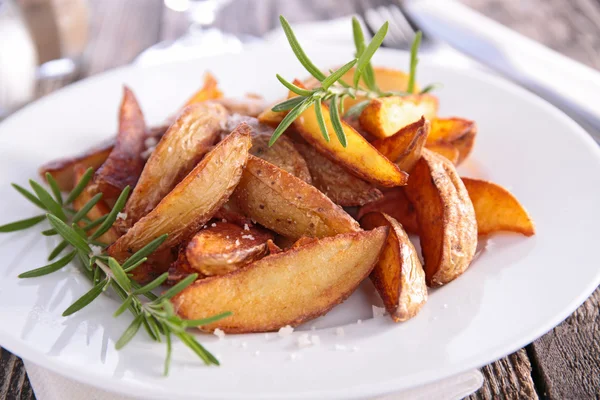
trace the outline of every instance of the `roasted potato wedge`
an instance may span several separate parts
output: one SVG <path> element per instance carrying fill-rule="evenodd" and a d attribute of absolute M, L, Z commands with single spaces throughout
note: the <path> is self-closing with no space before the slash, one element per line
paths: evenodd
<path fill-rule="evenodd" d="M 428 292 L 425 280 L 425 274 L 417 252 L 400 223 L 388 215 L 381 213 L 369 213 L 360 220 L 361 226 L 368 230 L 383 226 L 389 227 L 389 232 L 383 250 L 375 267 L 371 273 L 370 278 L 381 297 L 387 311 L 395 322 L 405 321 L 415 316 L 427 301 Z"/>
<path fill-rule="evenodd" d="M 416 211 L 412 204 L 407 197 L 403 188 L 394 188 L 386 190 L 383 194 L 383 198 L 377 201 L 365 205 L 360 208 L 357 215 L 357 219 L 361 220 L 364 215 L 373 212 L 378 212 L 387 214 L 402 224 L 403 228 L 409 233 L 418 234 L 419 230 L 419 225 L 417 219 Z"/>
<path fill-rule="evenodd" d="M 167 285 L 173 285 L 177 283 L 191 274 L 196 273 L 198 274 L 198 279 L 206 278 L 200 272 L 191 267 L 186 256 L 186 252 L 187 246 L 182 246 L 179 251 L 176 261 L 171 264 L 168 270 L 169 273 L 167 281 Z"/>
<path fill-rule="evenodd" d="M 252 137 L 252 147 L 250 153 L 255 156 L 264 160 L 284 170 L 310 184 L 312 183 L 311 174 L 304 158 L 296 148 L 291 140 L 285 136 L 281 136 L 270 148 L 268 144 L 271 137 L 270 134 L 260 134 Z"/>
<path fill-rule="evenodd" d="M 464 136 L 474 129 L 476 130 L 476 126 L 475 122 L 466 119 L 453 117 L 454 118 L 435 118 L 431 120 L 431 127 L 427 142 L 428 145 L 440 142 L 450 143 Z"/>
<path fill-rule="evenodd" d="M 467 191 L 454 166 L 449 160 L 424 148 L 421 159 L 417 163 L 411 174 L 408 184 L 405 188 L 407 196 L 415 208 L 419 225 L 419 233 L 421 246 L 424 259 L 426 276 L 428 285 L 434 287 L 448 283 L 462 274 L 469 266 L 474 256 L 477 244 L 477 222 L 472 202 Z"/>
<path fill-rule="evenodd" d="M 455 165 L 457 166 L 460 155 L 458 148 L 451 143 L 443 142 L 438 142 L 432 144 L 426 145 L 426 148 L 433 152 L 446 158 Z"/>
<path fill-rule="evenodd" d="M 199 328 L 205 331 L 212 331 L 218 328 L 229 333 L 263 332 L 276 330 L 287 325 L 295 326 L 324 314 L 350 296 L 364 278 L 370 273 L 378 258 L 385 241 L 388 229 L 382 227 L 369 231 L 348 233 L 322 239 L 298 248 L 266 257 L 244 268 L 223 276 L 217 276 L 197 281 L 184 290 L 172 300 L 177 313 L 184 319 L 200 319 L 228 311 L 232 312 L 231 316 Z"/>
<path fill-rule="evenodd" d="M 265 227 L 290 238 L 297 239 L 303 236 L 310 236 L 319 238 L 359 230 L 358 223 L 340 207 L 333 203 L 329 198 L 312 186 L 281 169 L 263 160 L 250 155 L 238 186 L 233 195 L 238 206 L 244 214 Z"/>
<path fill-rule="evenodd" d="M 428 120 L 432 120 L 436 117 L 439 105 L 437 97 L 423 93 L 422 95 L 412 95 L 403 97 L 397 96 L 393 96 L 374 99 L 368 105 L 362 112 L 359 118 L 362 127 L 370 134 L 379 138 L 383 138 L 391 136 L 406 126 L 415 122 L 424 117 Z"/>
<path fill-rule="evenodd" d="M 126 186 L 134 187 L 141 173 L 145 163 L 142 157 L 142 153 L 145 149 L 146 127 L 143 114 L 133 92 L 125 86 L 123 98 L 120 108 L 119 123 L 119 129 L 115 145 L 107 159 L 96 172 L 94 178 L 94 190 L 104 193 L 105 198 L 116 198 Z"/>
<path fill-rule="evenodd" d="M 258 117 L 259 115 L 265 107 L 265 103 L 262 98 L 252 97 L 246 97 L 242 98 L 220 98 L 213 101 L 220 104 L 226 108 L 229 113 L 242 115 L 245 116 Z"/>
<path fill-rule="evenodd" d="M 218 83 L 215 77 L 210 73 L 205 73 L 203 86 L 188 99 L 183 108 L 193 104 L 198 104 L 210 100 L 214 100 L 219 99 L 223 97 L 223 93 L 218 89 Z"/>
<path fill-rule="evenodd" d="M 475 139 L 477 134 L 477 129 L 476 124 L 473 129 L 467 134 L 451 142 L 457 149 L 459 153 L 459 157 L 457 163 L 459 165 L 469 156 L 473 149 L 475 143 Z"/>
<path fill-rule="evenodd" d="M 307 144 L 297 143 L 296 147 L 305 159 L 309 169 L 313 185 L 330 198 L 335 203 L 342 206 L 360 206 L 377 200 L 383 197 L 381 191 L 372 185 L 356 177 L 337 164 L 326 157 Z"/>
<path fill-rule="evenodd" d="M 300 238 L 292 244 L 291 248 L 294 249 L 307 245 L 316 241 L 318 241 L 319 240 L 313 237 L 302 237 Z"/>
<path fill-rule="evenodd" d="M 140 178 L 127 203 L 125 210 L 127 215 L 126 226 L 129 227 L 153 209 L 198 163 L 214 144 L 220 134 L 221 128 L 227 117 L 227 112 L 222 105 L 211 103 L 201 103 L 186 107 L 180 114 L 158 144 L 146 163 Z"/>
<path fill-rule="evenodd" d="M 121 261 L 154 239 L 164 234 L 169 235 L 166 241 L 162 244 L 161 248 L 170 248 L 184 241 L 200 229 L 221 207 L 227 200 L 238 184 L 248 157 L 248 153 L 251 146 L 250 129 L 247 125 L 242 124 L 210 152 L 205 157 L 151 212 L 141 219 L 112 245 L 107 249 L 110 255 Z"/>
<path fill-rule="evenodd" d="M 189 242 L 186 248 L 186 257 L 190 267 L 206 276 L 221 275 L 234 271 L 268 254 L 267 241 L 273 239 L 274 235 L 266 230 L 247 226 L 246 229 L 231 223 L 216 222 L 196 234 Z"/>
<path fill-rule="evenodd" d="M 374 141 L 373 146 L 389 159 L 395 162 L 401 170 L 410 172 L 420 157 L 429 131 L 429 122 L 423 117 L 418 121 L 408 125 L 401 129 L 394 135 Z"/>
<path fill-rule="evenodd" d="M 362 179 L 372 183 L 387 187 L 405 185 L 409 176 L 379 152 L 346 122 L 342 121 L 342 127 L 347 137 L 347 147 L 344 148 L 337 138 L 333 138 L 328 142 L 323 136 L 320 130 L 315 110 L 316 105 L 307 109 L 294 121 L 293 125 L 301 136 L 310 144 L 323 154 Z M 334 132 L 328 107 L 323 103 L 321 106 L 326 128 L 330 132 Z"/>
<path fill-rule="evenodd" d="M 531 236 L 535 234 L 535 229 L 534 222 L 524 208 L 514 196 L 506 189 L 494 183 L 482 180 L 469 178 L 461 178 L 467 190 L 474 207 L 477 220 L 478 234 L 483 235 L 500 231 L 507 231 L 521 233 L 526 236 Z"/>
<path fill-rule="evenodd" d="M 257 117 L 260 122 L 271 127 L 276 128 L 283 119 L 287 114 L 287 111 L 278 112 L 272 111 L 272 107 L 284 100 L 280 100 L 270 105 L 263 110 Z"/>
<path fill-rule="evenodd" d="M 89 211 L 86 215 L 92 221 L 102 217 L 110 212 L 110 208 L 106 204 L 101 198 Z M 77 211 L 81 210 L 95 195 L 90 188 L 89 184 L 73 202 L 73 208 Z M 108 231 L 98 238 L 97 241 L 110 245 L 118 239 L 120 235 L 118 231 L 115 227 L 111 227 Z M 76 164 L 73 169 L 75 174 L 73 186 L 75 186 L 81 179 L 89 167 L 83 164 Z M 82 226 L 86 224 L 80 221 L 79 225 Z M 90 232 L 93 233 L 95 229 Z"/>
<path fill-rule="evenodd" d="M 275 244 L 274 240 L 269 239 L 266 244 L 268 249 L 268 252 L 270 255 L 277 254 L 283 251 L 280 247 Z"/>

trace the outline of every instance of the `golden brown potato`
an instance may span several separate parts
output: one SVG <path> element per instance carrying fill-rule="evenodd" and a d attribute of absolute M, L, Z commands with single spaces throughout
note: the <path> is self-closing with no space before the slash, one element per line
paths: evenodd
<path fill-rule="evenodd" d="M 356 177 L 337 164 L 321 154 L 309 145 L 297 142 L 296 147 L 300 152 L 306 161 L 312 177 L 312 181 L 313 185 L 330 198 L 335 203 L 342 206 L 360 206 L 377 200 L 383 197 L 381 191 L 372 185 Z"/>
<path fill-rule="evenodd" d="M 465 119 L 453 117 L 454 118 L 435 118 L 431 120 L 431 129 L 427 141 L 427 145 L 439 142 L 451 142 L 462 137 L 470 132 L 471 130 L 476 129 L 476 125 L 473 121 Z"/>
<path fill-rule="evenodd" d="M 469 156 L 473 149 L 477 132 L 477 128 L 475 124 L 474 128 L 467 134 L 451 142 L 455 146 L 459 152 L 459 158 L 456 165 L 459 165 Z"/>
<path fill-rule="evenodd" d="M 244 215 L 241 210 L 233 199 L 230 199 L 215 213 L 214 218 L 222 221 L 223 222 L 231 222 L 243 227 L 246 225 L 252 226 L 253 224 L 250 218 Z"/>
<path fill-rule="evenodd" d="M 402 224 L 403 228 L 409 233 L 417 234 L 419 231 L 419 226 L 415 209 L 407 197 L 403 188 L 393 188 L 384 191 L 382 199 L 365 205 L 360 208 L 357 215 L 357 219 L 361 219 L 365 215 L 372 212 L 377 212 L 384 213 L 389 215 Z"/>
<path fill-rule="evenodd" d="M 189 263 L 186 256 L 186 246 L 182 246 L 179 251 L 176 261 L 171 264 L 168 270 L 169 274 L 166 284 L 169 285 L 173 285 L 184 279 L 189 275 L 194 273 L 198 273 L 198 279 L 206 278 L 200 272 L 192 268 Z"/>
<path fill-rule="evenodd" d="M 406 126 L 417 121 L 422 117 L 428 120 L 432 120 L 437 115 L 438 109 L 438 99 L 434 96 L 426 94 L 421 95 L 399 96 L 393 96 L 373 99 L 365 109 L 361 113 L 359 120 L 364 129 L 372 135 L 381 138 L 392 136 L 401 129 Z"/>
<path fill-rule="evenodd" d="M 368 182 L 387 187 L 399 186 L 406 184 L 408 175 L 380 153 L 346 122 L 342 121 L 342 126 L 347 138 L 347 145 L 345 149 L 335 136 L 328 107 L 322 103 L 322 112 L 327 129 L 333 137 L 328 143 L 323 136 L 319 127 L 314 106 L 310 107 L 295 120 L 293 124 L 300 135 L 310 144 L 323 154 L 355 175 Z"/>
<path fill-rule="evenodd" d="M 270 255 L 277 254 L 283 251 L 280 247 L 275 244 L 273 240 L 269 239 L 266 244 L 268 249 L 268 252 Z"/>
<path fill-rule="evenodd" d="M 110 212 L 110 209 L 101 198 L 90 210 L 86 215 L 92 221 L 102 217 Z M 90 188 L 90 184 L 89 184 L 73 202 L 73 207 L 77 212 L 84 207 L 95 195 Z M 109 245 L 116 241 L 120 235 L 117 229 L 112 226 L 110 229 L 96 240 Z M 83 176 L 88 168 L 88 166 L 81 164 L 76 164 L 73 169 L 75 175 L 74 178 L 74 182 L 72 186 L 76 186 Z M 78 225 L 83 226 L 87 224 L 82 221 Z M 92 233 L 97 229 L 93 229 L 90 233 Z"/>
<path fill-rule="evenodd" d="M 316 241 L 318 241 L 319 240 L 313 237 L 302 237 L 300 238 L 292 244 L 291 249 L 295 249 L 307 245 Z"/>
<path fill-rule="evenodd" d="M 443 142 L 439 142 L 435 143 L 426 145 L 426 148 L 434 152 L 439 155 L 443 156 L 453 163 L 453 164 L 457 166 L 460 155 L 458 148 L 451 143 Z"/>
<path fill-rule="evenodd" d="M 142 153 L 145 149 L 146 127 L 143 114 L 133 92 L 125 86 L 123 99 L 120 107 L 119 128 L 115 145 L 107 159 L 96 172 L 94 178 L 94 190 L 104 193 L 105 198 L 116 198 L 126 186 L 134 187 L 142 171 L 144 164 Z"/>
<path fill-rule="evenodd" d="M 415 143 L 422 142 L 421 149 L 424 144 L 429 130 L 429 123 L 423 116 L 419 120 L 402 128 L 393 135 L 385 138 L 378 139 L 372 142 L 373 146 L 382 154 L 392 161 L 396 161 L 407 154 L 411 152 L 411 148 L 415 147 Z M 419 155 L 416 159 L 420 158 L 420 150 L 418 150 Z"/>
<path fill-rule="evenodd" d="M 255 97 L 246 97 L 242 98 L 220 98 L 214 101 L 220 104 L 226 108 L 229 113 L 233 113 L 246 116 L 257 117 L 262 111 L 265 107 L 265 103 L 263 99 Z"/>
<path fill-rule="evenodd" d="M 387 233 L 387 228 L 381 227 L 371 231 L 355 232 L 322 239 L 302 247 L 266 257 L 244 268 L 226 275 L 212 277 L 197 281 L 184 290 L 172 300 L 177 313 L 184 319 L 199 319 L 229 311 L 231 316 L 199 328 L 205 331 L 212 331 L 218 328 L 229 333 L 261 332 L 276 330 L 286 325 L 295 326 L 324 314 L 350 296 L 360 283 L 371 271 L 382 249 Z"/>
<path fill-rule="evenodd" d="M 162 244 L 161 248 L 170 248 L 184 241 L 196 232 L 216 213 L 227 200 L 239 182 L 242 172 L 247 161 L 249 149 L 251 145 L 250 128 L 242 123 L 236 130 L 212 150 L 151 212 L 134 224 L 132 228 L 108 249 L 110 255 L 121 261 L 154 239 L 164 234 L 169 235 L 166 241 Z"/>
<path fill-rule="evenodd" d="M 250 155 L 238 186 L 234 193 L 234 197 L 238 206 L 244 214 L 265 227 L 290 238 L 297 239 L 303 236 L 320 237 L 332 236 L 336 234 L 355 231 L 360 229 L 357 222 L 342 209 L 314 187 L 273 165 L 263 160 Z"/>
<path fill-rule="evenodd" d="M 220 134 L 221 124 L 227 119 L 227 112 L 224 107 L 218 104 L 202 103 L 185 107 L 158 144 L 146 163 L 137 185 L 127 203 L 125 210 L 127 217 L 124 225 L 128 228 L 154 208 L 198 163 L 214 144 Z"/>
<path fill-rule="evenodd" d="M 271 147 L 267 146 L 272 135 L 268 134 L 260 134 L 252 137 L 252 143 L 251 154 L 268 162 L 278 167 L 310 184 L 312 183 L 311 175 L 306 161 L 296 148 L 291 140 L 285 136 L 281 136 Z"/>
<path fill-rule="evenodd" d="M 285 100 L 280 100 L 265 108 L 257 117 L 260 122 L 271 127 L 276 128 L 283 119 L 287 114 L 287 111 L 278 112 L 272 111 L 272 107 Z"/>
<path fill-rule="evenodd" d="M 508 231 L 520 233 L 526 236 L 531 236 L 535 234 L 535 227 L 533 221 L 525 209 L 513 195 L 506 189 L 494 183 L 482 180 L 467 178 L 461 178 L 464 184 L 472 201 L 476 215 L 479 235 L 484 235 L 495 232 L 502 231 Z"/>
<path fill-rule="evenodd" d="M 210 100 L 220 99 L 224 95 L 218 88 L 218 84 L 216 79 L 210 72 L 205 73 L 203 87 L 201 88 L 188 99 L 183 108 L 193 104 L 198 104 Z"/>
<path fill-rule="evenodd" d="M 267 241 L 273 239 L 274 235 L 266 230 L 247 226 L 246 229 L 231 223 L 216 222 L 196 234 L 189 242 L 186 248 L 186 257 L 190 267 L 207 276 L 222 275 L 236 270 L 268 254 Z"/>
<path fill-rule="evenodd" d="M 407 196 L 415 208 L 419 225 L 420 241 L 425 264 L 425 269 L 428 285 L 434 287 L 444 285 L 461 275 L 469 266 L 474 256 L 477 244 L 477 223 L 473 206 L 468 193 L 453 164 L 445 158 L 434 153 L 424 149 L 422 157 L 416 165 L 405 188 Z"/>
<path fill-rule="evenodd" d="M 377 263 L 370 276 L 371 280 L 381 297 L 387 311 L 395 322 L 405 321 L 415 316 L 427 301 L 428 294 L 425 279 L 425 274 L 416 250 L 398 221 L 385 214 L 379 213 L 369 213 L 360 220 L 361 226 L 365 229 L 372 229 L 382 226 L 390 227 L 385 245 Z"/>

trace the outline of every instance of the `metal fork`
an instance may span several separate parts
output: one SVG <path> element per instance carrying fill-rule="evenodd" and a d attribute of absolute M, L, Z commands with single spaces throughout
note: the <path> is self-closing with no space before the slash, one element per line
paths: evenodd
<path fill-rule="evenodd" d="M 404 50 L 409 50 L 418 29 L 414 23 L 403 9 L 402 4 L 398 5 L 394 4 L 367 9 L 361 1 L 360 5 L 359 15 L 363 20 L 367 29 L 372 37 L 380 27 L 388 20 L 389 25 L 388 32 L 382 44 L 385 47 L 394 48 Z M 424 35 L 422 39 L 422 43 L 423 47 L 429 47 L 434 44 L 432 40 Z"/>

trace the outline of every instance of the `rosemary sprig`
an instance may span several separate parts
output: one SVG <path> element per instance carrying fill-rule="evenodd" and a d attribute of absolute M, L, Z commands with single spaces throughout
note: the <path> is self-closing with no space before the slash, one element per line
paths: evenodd
<path fill-rule="evenodd" d="M 141 286 L 131 278 L 131 273 L 144 262 L 166 240 L 167 235 L 160 236 L 132 255 L 121 264 L 104 252 L 106 245 L 96 240 L 113 226 L 119 212 L 124 208 L 129 192 L 129 187 L 124 189 L 110 212 L 106 215 L 93 221 L 88 220 L 86 216 L 89 210 L 101 200 L 102 194 L 94 195 L 78 212 L 69 207 L 83 191 L 93 176 L 93 171 L 90 167 L 76 186 L 64 199 L 56 181 L 49 174 L 46 176 L 51 193 L 36 181 L 30 181 L 33 192 L 13 183 L 14 188 L 28 200 L 46 212 L 45 214 L 0 226 L 0 232 L 12 232 L 27 229 L 47 220 L 52 227 L 42 234 L 60 236 L 61 240 L 48 257 L 49 264 L 20 274 L 19 278 L 30 278 L 42 276 L 58 271 L 70 263 L 76 258 L 80 261 L 79 267 L 92 284 L 92 288 L 77 300 L 63 312 L 63 316 L 71 315 L 90 304 L 110 287 L 123 300 L 113 315 L 117 317 L 128 309 L 135 318 L 114 345 L 119 349 L 124 347 L 139 331 L 142 326 L 153 340 L 161 342 L 164 338 L 167 348 L 167 354 L 165 359 L 164 374 L 168 374 L 172 350 L 172 336 L 176 336 L 201 358 L 207 364 L 219 365 L 219 361 L 199 343 L 194 336 L 185 330 L 190 327 L 196 327 L 208 324 L 232 314 L 225 313 L 201 320 L 184 320 L 177 316 L 169 300 L 196 280 L 198 274 L 192 274 L 159 296 L 152 292 L 166 281 L 169 273 L 164 273 L 146 285 Z M 69 253 L 53 261 L 68 249 Z"/>

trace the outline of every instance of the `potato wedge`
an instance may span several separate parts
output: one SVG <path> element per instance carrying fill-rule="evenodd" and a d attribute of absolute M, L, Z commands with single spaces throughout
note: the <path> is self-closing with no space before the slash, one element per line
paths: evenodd
<path fill-rule="evenodd" d="M 421 95 L 412 95 L 403 97 L 397 96 L 393 96 L 374 99 L 369 104 L 361 113 L 359 120 L 364 129 L 372 135 L 379 138 L 383 138 L 391 136 L 404 127 L 417 121 L 422 117 L 428 120 L 433 120 L 436 116 L 439 108 L 438 99 L 434 96 L 427 94 Z"/>
<path fill-rule="evenodd" d="M 370 278 L 382 299 L 387 311 L 395 322 L 405 321 L 415 316 L 427 301 L 428 293 L 425 278 L 425 274 L 416 250 L 398 221 L 386 214 L 380 213 L 369 213 L 360 220 L 361 226 L 368 230 L 383 226 L 389 227 L 389 232 L 383 250 L 375 267 L 371 273 Z"/>
<path fill-rule="evenodd" d="M 280 168 L 302 180 L 310 184 L 312 183 L 311 174 L 304 158 L 296 148 L 291 140 L 285 136 L 281 136 L 270 148 L 268 144 L 271 137 L 271 134 L 260 134 L 252 137 L 252 147 L 250 153 L 255 156 L 264 160 Z"/>
<path fill-rule="evenodd" d="M 271 127 L 276 128 L 283 119 L 287 114 L 289 112 L 285 111 L 280 112 L 272 111 L 272 107 L 285 100 L 280 100 L 265 108 L 257 117 L 260 122 Z"/>
<path fill-rule="evenodd" d="M 186 250 L 187 246 L 182 246 L 179 251 L 176 261 L 171 264 L 168 270 L 169 273 L 167 281 L 167 285 L 173 285 L 177 283 L 191 274 L 196 273 L 198 274 L 198 279 L 206 278 L 200 272 L 192 268 L 189 263 L 186 256 Z"/>
<path fill-rule="evenodd" d="M 461 118 L 451 117 L 453 118 L 435 118 L 431 120 L 431 127 L 427 142 L 428 145 L 440 142 L 452 142 L 464 136 L 474 129 L 476 130 L 476 125 L 474 121 Z"/>
<path fill-rule="evenodd" d="M 459 157 L 457 163 L 459 165 L 470 155 L 473 149 L 475 143 L 475 139 L 477 134 L 477 129 L 476 124 L 473 129 L 467 134 L 451 142 L 457 149 L 459 153 Z"/>
<path fill-rule="evenodd" d="M 458 148 L 451 143 L 443 142 L 439 142 L 427 145 L 426 144 L 426 148 L 434 152 L 439 155 L 443 156 L 455 165 L 457 166 L 460 155 Z"/>
<path fill-rule="evenodd" d="M 282 252 L 283 251 L 280 247 L 275 244 L 274 240 L 269 239 L 266 244 L 267 244 L 268 251 L 269 255 L 277 254 Z"/>
<path fill-rule="evenodd" d="M 356 177 L 337 164 L 321 154 L 309 145 L 297 142 L 296 147 L 306 161 L 312 177 L 312 182 L 314 186 L 326 195 L 335 203 L 342 206 L 360 206 L 377 200 L 383 197 L 381 191 L 372 185 Z"/>
<path fill-rule="evenodd" d="M 314 105 L 305 111 L 292 124 L 304 139 L 324 155 L 365 181 L 387 187 L 405 185 L 409 176 L 379 152 L 346 122 L 342 121 L 342 126 L 347 138 L 347 148 L 343 147 L 339 141 L 334 136 L 328 143 L 324 138 L 319 127 Z M 327 130 L 333 135 L 334 129 L 332 124 L 328 107 L 322 103 L 322 112 Z"/>
<path fill-rule="evenodd" d="M 220 104 L 226 108 L 229 113 L 242 115 L 245 116 L 258 117 L 265 108 L 265 103 L 262 98 L 250 97 L 246 97 L 242 98 L 220 98 L 213 101 Z"/>
<path fill-rule="evenodd" d="M 96 172 L 94 178 L 95 190 L 104 193 L 105 198 L 116 198 L 126 186 L 134 187 L 135 186 L 144 166 L 144 161 L 141 155 L 145 149 L 146 127 L 143 114 L 133 92 L 125 86 L 123 98 L 120 108 L 119 123 L 119 130 L 115 145 L 107 159 Z"/>
<path fill-rule="evenodd" d="M 211 218 L 227 200 L 239 182 L 242 172 L 247 161 L 249 149 L 251 145 L 250 128 L 242 123 L 237 129 L 211 151 L 151 212 L 141 219 L 112 245 L 107 249 L 110 255 L 121 261 L 154 239 L 164 234 L 170 235 L 160 248 L 170 248 L 186 240 Z"/>
<path fill-rule="evenodd" d="M 186 257 L 190 267 L 206 276 L 221 275 L 234 271 L 268 254 L 267 241 L 274 238 L 273 234 L 265 230 L 254 227 L 245 229 L 237 225 L 230 223 L 216 222 L 197 233 L 189 242 L 186 248 Z"/>
<path fill-rule="evenodd" d="M 514 196 L 506 189 L 494 183 L 482 180 L 469 178 L 461 178 L 467 190 L 474 207 L 477 220 L 478 234 L 483 235 L 500 231 L 507 231 L 521 233 L 526 236 L 531 236 L 535 234 L 535 229 L 534 222 L 524 208 Z"/>
<path fill-rule="evenodd" d="M 407 196 L 415 208 L 419 225 L 420 242 L 425 263 L 425 270 L 428 285 L 434 287 L 444 285 L 461 275 L 469 266 L 474 256 L 477 244 L 477 222 L 473 206 L 468 193 L 454 166 L 449 160 L 424 148 L 422 157 L 417 163 L 411 174 L 408 184 L 405 189 Z"/>
<path fill-rule="evenodd" d="M 307 245 L 316 241 L 318 241 L 319 240 L 313 237 L 302 237 L 300 238 L 292 244 L 291 248 L 294 249 Z"/>
<path fill-rule="evenodd" d="M 266 257 L 242 269 L 226 275 L 213 277 L 197 281 L 184 290 L 172 300 L 177 313 L 184 319 L 200 319 L 228 311 L 232 312 L 231 316 L 199 328 L 205 331 L 212 331 L 218 328 L 229 333 L 263 332 L 276 330 L 286 325 L 295 326 L 324 314 L 350 296 L 360 283 L 371 271 L 378 258 L 386 238 L 388 229 L 382 226 L 371 231 L 348 233 L 322 239 L 299 248 Z"/>
<path fill-rule="evenodd" d="M 218 83 L 215 77 L 210 73 L 205 73 L 203 86 L 188 99 L 183 108 L 193 104 L 198 104 L 210 100 L 220 99 L 224 95 L 218 88 Z"/>
<path fill-rule="evenodd" d="M 90 188 L 90 184 L 89 184 L 73 202 L 73 208 L 77 211 L 81 210 L 95 195 Z M 92 221 L 102 217 L 110 212 L 110 209 L 106 203 L 101 199 L 90 210 L 86 215 Z M 117 240 L 120 236 L 119 232 L 115 227 L 111 227 L 108 231 L 98 238 L 97 241 L 110 245 Z M 81 179 L 89 167 L 83 164 L 76 164 L 73 169 L 75 174 L 73 186 L 75 186 Z M 86 224 L 80 221 L 79 225 L 83 226 Z M 95 229 L 89 232 L 94 233 Z"/>
<path fill-rule="evenodd" d="M 419 225 L 417 219 L 416 211 L 412 204 L 407 197 L 403 188 L 394 188 L 386 190 L 383 194 L 383 198 L 377 201 L 365 205 L 360 208 L 357 215 L 357 219 L 361 220 L 364 215 L 373 212 L 378 212 L 387 214 L 402 224 L 403 228 L 409 233 L 418 234 L 419 230 Z"/>
<path fill-rule="evenodd" d="M 332 236 L 341 233 L 356 231 L 360 229 L 357 222 L 340 207 L 333 203 L 329 198 L 312 186 L 281 169 L 263 160 L 250 155 L 238 186 L 233 195 L 238 206 L 244 214 L 265 227 L 290 238 L 297 239 L 303 236 L 318 237 Z"/>
<path fill-rule="evenodd" d="M 214 144 L 220 134 L 221 128 L 227 117 L 227 112 L 224 107 L 218 104 L 202 103 L 185 107 L 153 151 L 144 168 L 139 180 L 128 201 L 125 210 L 127 217 L 124 225 L 128 228 L 153 209 L 198 163 Z"/>

